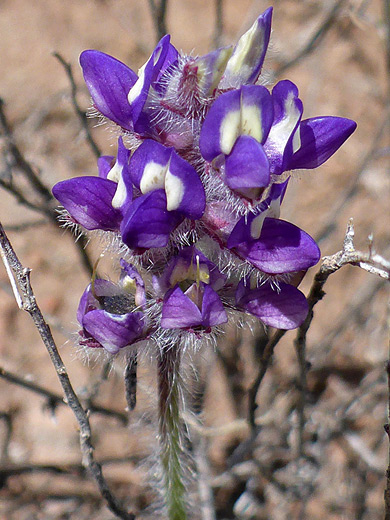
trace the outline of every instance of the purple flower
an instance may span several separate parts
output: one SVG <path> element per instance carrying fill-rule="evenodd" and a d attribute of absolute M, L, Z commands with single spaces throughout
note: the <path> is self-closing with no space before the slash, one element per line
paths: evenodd
<path fill-rule="evenodd" d="M 99 229 L 107 231 L 115 231 L 119 229 L 121 218 L 121 212 L 113 207 L 112 202 L 117 187 L 116 183 L 110 180 L 99 177 L 92 177 L 84 176 L 62 181 L 56 184 L 52 190 L 53 194 L 56 198 L 68 212 L 75 223 L 79 224 L 88 230 L 94 230 Z"/>
<path fill-rule="evenodd" d="M 224 181 L 233 191 L 250 199 L 258 199 L 270 181 L 272 173 L 277 175 L 295 168 L 314 168 L 327 160 L 355 130 L 356 124 L 348 119 L 333 117 L 314 118 L 302 121 L 303 105 L 298 96 L 298 89 L 292 82 L 285 80 L 278 83 L 274 88 L 271 96 L 265 87 L 257 86 L 246 86 L 221 94 L 212 105 L 203 123 L 200 136 L 200 150 L 204 158 L 210 162 L 220 156 L 224 156 Z"/>
<path fill-rule="evenodd" d="M 205 194 L 202 182 L 193 166 L 179 156 L 172 148 L 168 148 L 152 140 L 147 140 L 134 152 L 129 165 L 130 177 L 135 186 L 142 193 L 128 208 L 124 216 L 121 226 L 121 233 L 124 243 L 132 248 L 140 248 L 163 247 L 167 245 L 171 232 L 186 218 L 196 220 L 202 217 L 205 207 Z"/>
<path fill-rule="evenodd" d="M 73 220 L 89 230 L 100 229 L 107 231 L 120 231 L 123 242 L 132 249 L 146 249 L 154 247 L 163 247 L 167 245 L 171 233 L 185 218 L 196 220 L 202 217 L 205 207 L 205 194 L 203 185 L 195 169 L 175 152 L 173 148 L 168 148 L 152 140 L 146 140 L 133 155 L 129 164 L 130 152 L 124 145 L 122 138 L 118 140 L 118 153 L 115 163 L 108 170 L 113 158 L 106 156 L 99 159 L 99 177 L 81 177 L 61 182 L 54 186 L 53 193 L 69 213 Z M 134 187 L 141 193 L 134 198 L 133 193 Z"/>
<path fill-rule="evenodd" d="M 284 220 L 272 218 L 265 218 L 262 224 L 260 235 L 258 239 L 247 240 L 235 245 L 232 249 L 235 254 L 261 271 L 268 274 L 274 275 L 297 272 L 297 271 L 306 270 L 310 267 L 315 265 L 320 259 L 320 251 L 316 243 L 307 233 L 296 226 Z"/>
<path fill-rule="evenodd" d="M 55 184 L 53 193 L 67 211 L 71 220 L 87 229 L 114 232 L 119 250 L 135 257 L 139 271 L 122 259 L 119 282 L 115 284 L 106 280 L 95 280 L 86 290 L 79 305 L 78 318 L 82 327 L 82 344 L 104 348 L 111 353 L 146 337 L 158 341 L 169 336 L 168 329 L 178 329 L 183 339 L 187 332 L 206 332 L 228 321 L 228 313 L 250 313 L 269 326 L 285 329 L 300 327 L 309 311 L 305 297 L 295 286 L 309 268 L 318 262 L 320 254 L 317 244 L 305 231 L 280 218 L 280 208 L 290 178 L 285 173 L 295 169 L 313 169 L 329 159 L 353 132 L 357 124 L 348 119 L 330 116 L 303 119 L 303 106 L 297 86 L 289 80 L 280 81 L 270 90 L 257 84 L 270 38 L 272 11 L 269 7 L 234 46 L 220 48 L 200 57 L 180 55 L 170 42 L 168 34 L 162 38 L 137 74 L 116 59 L 98 51 L 84 51 L 79 60 L 96 110 L 119 126 L 117 157 L 106 155 L 98 159 L 98 176 L 72 179 Z M 218 268 L 210 259 L 218 259 Z"/>
<path fill-rule="evenodd" d="M 158 91 L 164 88 L 160 81 L 164 72 L 168 70 L 177 62 L 178 54 L 176 50 L 170 43 L 170 38 L 167 34 L 160 41 L 145 64 L 140 70 L 138 76 L 123 63 L 110 56 L 98 51 L 92 50 L 84 51 L 80 57 L 80 63 L 82 67 L 85 80 L 95 106 L 100 112 L 126 130 L 133 131 L 142 134 L 154 133 L 148 117 L 144 111 L 144 107 L 151 89 Z"/>
<path fill-rule="evenodd" d="M 223 287 L 226 277 L 220 273 L 216 266 L 200 251 L 193 247 L 188 247 L 180 251 L 172 260 L 157 283 L 161 293 L 165 293 L 163 300 L 161 319 L 161 327 L 165 329 L 195 329 L 200 327 L 207 329 L 227 322 L 226 312 L 217 291 Z"/>
<path fill-rule="evenodd" d="M 125 147 L 121 137 L 118 142 L 118 156 L 113 166 L 111 166 L 113 158 L 109 156 L 104 156 L 99 159 L 98 164 L 99 177 L 84 176 L 63 181 L 56 184 L 52 190 L 53 194 L 70 215 L 72 220 L 88 230 L 118 231 L 122 218 L 121 209 L 124 203 L 131 203 L 132 191 L 128 190 L 125 197 L 123 187 L 120 193 L 121 197 L 117 196 L 118 188 L 118 180 L 129 179 L 128 164 L 130 153 Z"/>
<path fill-rule="evenodd" d="M 227 241 L 227 247 L 232 250 L 235 254 L 265 273 L 273 275 L 296 272 L 307 269 L 317 263 L 320 257 L 320 251 L 316 243 L 306 232 L 286 221 L 279 219 L 280 208 L 287 186 L 288 180 L 280 184 L 273 184 L 266 200 L 261 203 L 254 212 L 238 220 Z"/>
<path fill-rule="evenodd" d="M 144 338 L 146 330 L 146 321 L 143 312 L 133 310 L 134 303 L 130 292 L 138 290 L 138 298 L 143 300 L 142 287 L 133 267 L 122 261 L 123 272 L 120 285 L 106 280 L 98 279 L 90 283 L 81 298 L 77 313 L 77 318 L 82 328 L 80 332 L 81 339 L 80 343 L 88 347 L 103 348 L 110 354 L 116 354 L 121 349 Z"/>

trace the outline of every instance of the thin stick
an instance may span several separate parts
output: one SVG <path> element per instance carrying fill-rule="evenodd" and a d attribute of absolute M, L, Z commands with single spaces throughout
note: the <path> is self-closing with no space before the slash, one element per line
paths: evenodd
<path fill-rule="evenodd" d="M 40 194 L 47 203 L 53 200 L 50 190 L 44 185 L 31 165 L 26 159 L 14 140 L 12 129 L 5 115 L 4 108 L 4 101 L 0 97 L 0 130 L 6 141 L 9 150 L 14 160 L 16 165 L 24 174 L 36 192 Z"/>
<path fill-rule="evenodd" d="M 289 61 L 281 65 L 275 72 L 275 76 L 278 77 L 284 73 L 288 69 L 300 62 L 304 58 L 312 53 L 320 44 L 332 26 L 334 21 L 337 17 L 339 11 L 345 2 L 345 0 L 338 0 L 335 4 L 332 9 L 319 28 L 315 32 L 304 47 L 296 54 L 296 56 Z"/>
<path fill-rule="evenodd" d="M 166 17 L 168 0 L 149 0 L 149 4 L 153 20 L 155 26 L 156 36 L 156 41 L 158 41 L 167 33 L 166 22 Z"/>
<path fill-rule="evenodd" d="M 299 405 L 299 454 L 303 455 L 303 437 L 305 422 L 305 416 L 304 411 L 306 388 L 306 363 L 304 355 L 306 347 L 306 341 L 307 333 L 314 317 L 313 308 L 325 295 L 323 287 L 329 276 L 345 265 L 354 265 L 388 280 L 390 279 L 390 266 L 387 261 L 378 255 L 373 255 L 371 251 L 365 253 L 355 250 L 353 242 L 354 234 L 354 227 L 350 219 L 345 236 L 342 250 L 332 256 L 324 257 L 319 271 L 316 275 L 308 297 L 309 311 L 306 319 L 298 330 L 295 345 L 299 358 L 301 370 L 301 401 Z M 380 267 L 376 267 L 379 263 Z"/>
<path fill-rule="evenodd" d="M 355 250 L 353 243 L 354 231 L 353 224 L 351 219 L 348 225 L 344 240 L 343 249 L 331 256 L 322 258 L 322 264 L 314 279 L 308 298 L 309 310 L 308 315 L 298 331 L 296 349 L 303 349 L 302 345 L 305 344 L 307 332 L 313 319 L 313 308 L 325 295 L 323 287 L 330 275 L 338 270 L 345 265 L 355 265 L 386 280 L 390 280 L 390 265 L 387 260 L 378 255 L 373 253 L 371 245 L 367 253 Z M 249 415 L 248 419 L 253 432 L 256 427 L 255 421 L 256 401 L 256 397 L 272 356 L 274 348 L 286 331 L 284 330 L 278 330 L 267 344 L 260 360 L 260 367 L 258 375 L 255 381 L 249 391 Z"/>
<path fill-rule="evenodd" d="M 215 25 L 213 37 L 213 45 L 215 49 L 221 47 L 221 42 L 223 30 L 223 0 L 215 0 Z"/>
<path fill-rule="evenodd" d="M 19 307 L 29 313 L 45 345 L 65 394 L 66 401 L 76 417 L 80 430 L 80 443 L 83 460 L 83 465 L 87 467 L 95 480 L 102 496 L 105 500 L 109 509 L 119 518 L 123 520 L 135 520 L 134 515 L 125 511 L 111 492 L 102 472 L 101 465 L 94 458 L 94 449 L 91 439 L 91 430 L 88 418 L 70 381 L 66 368 L 58 351 L 49 327 L 45 321 L 36 301 L 30 281 L 30 269 L 23 267 L 15 253 L 0 222 L 0 246 L 1 254 L 7 273 L 11 273 L 10 281 L 14 288 L 18 290 L 19 296 L 17 300 Z"/>
<path fill-rule="evenodd" d="M 50 409 L 55 409 L 56 406 L 61 405 L 66 405 L 68 404 L 61 395 L 51 391 L 44 387 L 16 375 L 0 367 L 0 378 L 1 378 L 9 382 L 31 391 L 46 398 Z M 88 410 L 92 413 L 98 413 L 102 415 L 109 416 L 119 419 L 125 426 L 128 422 L 128 418 L 126 414 L 112 409 L 97 405 L 90 402 L 88 404 Z"/>
<path fill-rule="evenodd" d="M 125 389 L 126 399 L 129 411 L 135 410 L 136 404 L 137 380 L 137 373 L 138 357 L 136 349 L 132 350 L 130 348 L 127 354 L 127 361 L 125 371 Z"/>
<path fill-rule="evenodd" d="M 50 191 L 42 182 L 24 156 L 15 141 L 10 123 L 9 123 L 4 110 L 4 102 L 0 97 L 0 131 L 4 136 L 8 151 L 13 163 L 8 165 L 10 170 L 14 167 L 19 168 L 34 189 L 34 193 L 37 192 L 43 199 L 43 203 L 32 202 L 24 194 L 21 190 L 14 186 L 11 176 L 10 182 L 0 178 L 0 185 L 14 196 L 20 203 L 33 210 L 39 212 L 50 219 L 50 221 L 58 226 L 57 214 L 55 208 L 56 202 Z M 86 237 L 83 235 L 75 242 L 81 256 L 83 265 L 91 275 L 93 270 L 92 264 L 85 249 L 88 241 Z M 73 233 L 69 227 L 68 232 Z"/>
<path fill-rule="evenodd" d="M 298 415 L 298 438 L 297 455 L 299 458 L 304 456 L 304 431 L 306 422 L 305 411 L 307 391 L 307 367 L 308 367 L 306 359 L 306 339 L 305 335 L 301 334 L 301 329 L 298 329 L 297 337 L 294 343 L 297 355 L 299 367 L 299 398 L 297 407 Z"/>
<path fill-rule="evenodd" d="M 286 332 L 286 330 L 277 330 L 267 343 L 265 347 L 262 355 L 260 359 L 260 365 L 258 374 L 248 393 L 249 406 L 248 413 L 248 420 L 250 425 L 253 433 L 256 429 L 255 414 L 257 408 L 256 399 L 259 388 L 267 370 L 272 357 L 273 353 L 275 347 Z"/>
<path fill-rule="evenodd" d="M 95 156 L 98 158 L 102 155 L 100 150 L 93 138 L 89 128 L 88 119 L 84 111 L 80 107 L 77 100 L 77 87 L 73 76 L 71 64 L 66 61 L 58 52 L 54 52 L 53 55 L 60 63 L 63 67 L 66 73 L 70 83 L 71 87 L 71 96 L 72 104 L 77 115 L 85 132 L 87 140 Z"/>

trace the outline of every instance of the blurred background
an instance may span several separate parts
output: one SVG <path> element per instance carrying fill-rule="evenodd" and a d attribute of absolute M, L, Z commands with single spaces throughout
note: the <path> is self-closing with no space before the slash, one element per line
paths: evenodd
<path fill-rule="evenodd" d="M 192 391 L 202 403 L 204 427 L 193 427 L 194 461 L 206 476 L 208 498 L 216 513 L 203 519 L 249 519 L 374 520 L 383 518 L 388 446 L 383 426 L 387 421 L 388 396 L 385 363 L 388 357 L 388 282 L 355 267 L 346 266 L 328 279 L 325 298 L 315 308 L 315 317 L 307 337 L 307 383 L 303 455 L 298 445 L 300 393 L 299 368 L 294 347 L 295 331 L 287 333 L 275 350 L 274 359 L 257 396 L 257 432 L 253 438 L 247 424 L 247 393 L 256 378 L 263 331 L 254 323 L 251 332 L 231 329 L 221 339 L 217 351 L 203 351 L 190 362 L 200 367 L 200 383 Z M 52 329 L 73 384 L 82 399 L 104 406 L 115 413 L 90 415 L 97 457 L 114 492 L 131 510 L 145 518 L 156 518 L 148 508 L 155 498 L 148 475 L 154 444 L 154 362 L 145 358 L 139 368 L 137 409 L 127 415 L 123 379 L 124 364 L 120 359 L 105 371 L 105 360 L 86 359 L 74 346 L 77 301 L 91 278 L 71 235 L 58 227 L 48 210 L 53 202 L 32 190 L 8 150 L 11 138 L 48 189 L 58 181 L 75 176 L 96 174 L 96 159 L 72 102 L 70 80 L 54 51 L 71 65 L 81 110 L 85 111 L 91 104 L 77 60 L 84 49 L 96 49 L 111 54 L 137 71 L 149 56 L 158 38 L 148 0 L 0 0 L 0 95 L 9 127 L 8 137 L 0 134 L 0 218 L 22 263 L 32 269 L 31 281 L 39 304 Z M 340 251 L 349 218 L 354 218 L 356 249 L 367 250 L 368 238 L 372 233 L 376 252 L 389 259 L 390 185 L 389 165 L 390 19 L 388 0 L 222 0 L 168 0 L 166 24 L 174 45 L 185 53 L 204 54 L 215 46 L 232 44 L 270 4 L 274 6 L 272 40 L 263 71 L 268 86 L 286 77 L 298 85 L 305 109 L 304 116 L 335 115 L 357 120 L 358 129 L 337 154 L 317 170 L 298 172 L 290 184 L 281 215 L 319 240 L 323 256 Z M 4 269 L 0 267 L 0 517 L 8 520 L 113 519 L 94 483 L 82 469 L 77 424 L 70 410 L 51 397 L 23 387 L 12 375 L 61 395 L 61 389 L 46 351 L 28 315 L 18 310 Z M 103 154 L 114 154 L 116 136 L 89 119 L 92 134 Z M 300 287 L 307 295 L 318 267 L 310 269 Z M 99 244 L 92 241 L 86 249 L 94 262 L 99 254 Z M 109 257 L 102 261 L 100 271 L 112 277 Z M 25 193 L 26 200 L 19 199 L 14 192 Z M 223 11 L 218 24 L 217 7 Z"/>

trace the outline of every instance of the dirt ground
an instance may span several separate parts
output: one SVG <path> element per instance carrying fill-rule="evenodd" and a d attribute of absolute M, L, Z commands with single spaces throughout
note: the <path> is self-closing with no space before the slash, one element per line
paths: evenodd
<path fill-rule="evenodd" d="M 194 429 L 193 436 L 216 508 L 216 519 L 295 520 L 375 520 L 384 518 L 384 495 L 389 446 L 383 427 L 387 420 L 388 397 L 385 364 L 388 357 L 388 283 L 356 267 L 346 266 L 328 279 L 325 298 L 315 307 L 315 316 L 307 338 L 308 381 L 303 457 L 298 452 L 299 369 L 293 343 L 296 333 L 288 332 L 276 348 L 274 359 L 257 396 L 259 433 L 251 446 L 252 458 L 244 450 L 251 433 L 246 423 L 247 392 L 256 377 L 257 361 L 254 337 L 261 333 L 257 324 L 252 331 L 227 330 L 216 352 L 202 352 L 196 360 L 205 383 L 203 429 Z M 367 250 L 368 238 L 372 233 L 376 252 L 390 259 L 389 232 L 390 212 L 389 49 L 384 0 L 277 0 L 224 0 L 222 44 L 234 43 L 263 10 L 274 5 L 273 32 L 264 70 L 270 85 L 286 77 L 298 85 L 305 109 L 304 116 L 335 115 L 356 119 L 359 128 L 336 155 L 317 170 L 297 173 L 285 199 L 282 216 L 318 238 L 323 256 L 340 251 L 349 218 L 354 218 L 356 249 Z M 79 53 L 92 47 L 112 55 L 137 70 L 148 57 L 156 41 L 148 0 L 35 0 L 0 0 L 0 93 L 16 142 L 49 188 L 62 179 L 96 173 L 95 159 L 71 102 L 69 79 L 53 54 L 55 50 L 72 65 L 80 104 L 85 111 L 90 103 L 78 64 Z M 67 406 L 50 407 L 49 399 L 0 377 L 0 519 L 8 520 L 113 519 L 94 483 L 82 470 L 77 423 Z M 122 360 L 115 362 L 106 379 L 102 378 L 104 360 L 86 360 L 74 346 L 77 301 L 89 280 L 71 236 L 41 215 L 22 204 L 0 187 L 0 218 L 22 263 L 32 269 L 31 279 L 38 302 L 51 327 L 72 382 L 80 397 L 125 414 Z M 126 426 L 118 417 L 90 414 L 96 455 L 114 492 L 138 518 L 158 518 L 149 507 L 155 498 L 148 471 L 155 446 L 154 414 L 155 406 L 153 361 L 144 359 L 139 370 L 139 401 Z M 0 266 L 0 368 L 59 394 L 61 390 L 54 368 L 29 316 L 18 309 L 4 269 Z M 212 48 L 215 31 L 214 2 L 205 0 L 169 0 L 167 24 L 174 45 L 185 52 L 203 54 Z M 116 138 L 100 126 L 91 130 L 103 153 L 110 154 Z M 0 177 L 10 175 L 0 135 Z M 300 287 L 307 295 L 318 267 L 310 269 Z M 93 242 L 87 247 L 91 258 L 97 259 L 100 244 Z M 323 25 L 337 2 L 340 6 L 328 27 Z M 102 261 L 102 271 L 110 275 L 110 258 Z M 322 28 L 311 52 L 307 43 Z M 23 184 L 23 179 L 16 174 L 15 182 Z"/>

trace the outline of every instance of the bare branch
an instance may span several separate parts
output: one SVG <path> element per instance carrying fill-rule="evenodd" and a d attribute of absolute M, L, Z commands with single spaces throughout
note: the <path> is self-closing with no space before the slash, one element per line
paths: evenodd
<path fill-rule="evenodd" d="M 390 270 L 388 267 L 388 261 L 378 255 L 372 253 L 372 246 L 367 254 L 356 250 L 353 245 L 354 229 L 351 219 L 348 226 L 344 241 L 343 250 L 322 259 L 322 264 L 319 271 L 316 275 L 308 297 L 309 311 L 306 319 L 298 330 L 296 341 L 296 348 L 300 356 L 301 368 L 303 371 L 304 356 L 306 341 L 306 335 L 313 318 L 313 307 L 324 297 L 323 287 L 329 276 L 345 265 L 355 265 L 361 268 L 377 275 L 386 280 L 390 280 Z M 273 354 L 273 350 L 286 331 L 284 330 L 277 330 L 266 346 L 260 360 L 260 367 L 258 375 L 255 381 L 249 391 L 249 414 L 248 419 L 252 429 L 255 430 L 256 426 L 255 420 L 256 402 L 256 397 L 261 383 L 263 379 Z M 301 378 L 306 376 L 301 373 Z M 304 417 L 300 420 L 304 421 Z"/>
<path fill-rule="evenodd" d="M 105 500 L 109 509 L 119 518 L 123 520 L 135 520 L 134 515 L 125 511 L 111 492 L 102 472 L 101 466 L 94 458 L 94 449 L 91 438 L 91 430 L 88 417 L 79 400 L 70 381 L 66 368 L 58 351 L 49 327 L 45 321 L 36 301 L 30 281 L 30 270 L 23 267 L 15 253 L 0 223 L 0 246 L 2 257 L 8 273 L 12 272 L 11 281 L 19 291 L 18 304 L 22 309 L 29 313 L 45 345 L 64 392 L 66 401 L 76 417 L 80 430 L 80 442 L 84 465 L 88 468 L 96 482 L 101 494 Z"/>
<path fill-rule="evenodd" d="M 281 65 L 275 72 L 275 77 L 281 76 L 285 71 L 294 66 L 307 56 L 311 54 L 320 44 L 332 26 L 341 8 L 345 2 L 345 0 L 338 0 L 333 7 L 319 28 L 315 32 L 304 47 L 296 54 L 296 56 L 289 61 Z"/>
<path fill-rule="evenodd" d="M 305 414 L 305 410 L 307 395 L 307 375 L 308 363 L 306 360 L 306 342 L 304 337 L 301 341 L 295 340 L 294 343 L 297 355 L 299 367 L 299 398 L 297 407 L 298 417 L 298 435 L 297 458 L 304 456 L 304 432 L 306 420 Z"/>
<path fill-rule="evenodd" d="M 80 107 L 77 100 L 77 87 L 73 76 L 71 64 L 65 61 L 65 60 L 58 52 L 54 52 L 53 55 L 60 63 L 63 67 L 66 73 L 70 83 L 71 89 L 71 96 L 72 104 L 77 115 L 85 132 L 88 142 L 95 156 L 99 158 L 102 154 L 98 146 L 94 140 L 91 133 L 89 128 L 88 119 L 84 111 Z"/>
<path fill-rule="evenodd" d="M 13 464 L 3 465 L 0 469 L 0 481 L 2 482 L 11 476 L 29 473 L 51 473 L 59 475 L 71 475 L 84 476 L 86 471 L 84 466 L 80 464 L 54 464 L 49 463 L 45 464 Z M 119 458 L 109 458 L 103 459 L 99 462 L 102 466 L 106 466 L 116 464 L 124 464 L 136 461 L 135 457 L 123 457 Z"/>
<path fill-rule="evenodd" d="M 213 37 L 213 48 L 217 48 L 221 47 L 222 43 L 223 25 L 223 0 L 215 0 L 215 25 Z"/>
<path fill-rule="evenodd" d="M 277 330 L 267 343 L 265 347 L 262 355 L 260 359 L 260 365 L 259 372 L 254 382 L 249 390 L 248 395 L 249 403 L 248 416 L 248 420 L 253 432 L 256 429 L 255 414 L 257 408 L 256 399 L 259 388 L 267 370 L 272 357 L 273 353 L 275 347 L 286 332 L 286 330 Z"/>
<path fill-rule="evenodd" d="M 330 210 L 327 221 L 316 237 L 316 241 L 320 243 L 330 235 L 336 227 L 335 220 L 335 215 L 338 215 L 345 207 L 348 202 L 351 201 L 358 192 L 358 181 L 364 173 L 369 165 L 376 155 L 378 144 L 384 133 L 389 123 L 390 113 L 390 108 L 388 107 L 384 112 L 384 116 L 382 120 L 378 125 L 378 129 L 373 138 L 370 148 L 365 153 L 357 170 L 350 184 L 341 194 L 339 198 Z"/>
<path fill-rule="evenodd" d="M 14 140 L 12 129 L 6 117 L 4 110 L 4 102 L 0 97 L 0 129 L 5 139 L 8 154 L 12 159 L 12 163 L 8 165 L 9 169 L 18 168 L 28 180 L 34 189 L 34 193 L 38 193 L 44 200 L 40 203 L 33 201 L 26 197 L 23 191 L 14 185 L 11 174 L 10 180 L 5 180 L 0 177 L 0 185 L 14 196 L 18 202 L 32 210 L 38 212 L 47 217 L 58 227 L 57 213 L 55 208 L 56 202 L 49 189 L 44 185 L 35 172 L 32 166 L 27 161 Z M 85 249 L 87 244 L 87 239 L 84 235 L 75 243 L 78 249 L 84 266 L 88 273 L 92 275 L 93 269 L 92 264 Z M 69 228 L 68 232 L 73 233 Z"/>
<path fill-rule="evenodd" d="M 166 17 L 168 0 L 149 0 L 149 4 L 155 28 L 156 34 L 156 41 L 158 41 L 167 33 L 166 22 Z"/>
<path fill-rule="evenodd" d="M 47 400 L 48 407 L 53 410 L 59 405 L 65 405 L 69 404 L 65 401 L 63 396 L 51 391 L 44 387 L 20 377 L 0 367 L 0 378 L 29 390 L 46 398 Z M 98 413 L 102 415 L 109 416 L 119 419 L 125 426 L 128 422 L 128 418 L 126 414 L 112 409 L 97 405 L 89 401 L 87 409 L 92 413 Z"/>
<path fill-rule="evenodd" d="M 129 411 L 135 410 L 136 402 L 137 380 L 137 363 L 138 365 L 137 357 L 137 349 L 134 350 L 130 350 L 127 355 L 125 374 L 124 378 L 125 380 L 125 389 L 126 399 Z"/>
<path fill-rule="evenodd" d="M 12 129 L 6 117 L 4 110 L 4 101 L 0 97 L 0 130 L 5 140 L 11 156 L 12 156 L 16 166 L 20 169 L 38 194 L 47 202 L 51 202 L 53 199 L 51 192 L 42 182 L 37 173 L 26 159 L 14 140 L 13 136 Z"/>
<path fill-rule="evenodd" d="M 10 225 L 5 226 L 5 229 L 8 233 L 9 231 L 14 232 L 21 232 L 26 231 L 32 228 L 35 228 L 43 226 L 48 224 L 48 220 L 44 219 L 40 219 L 40 220 L 33 221 L 29 221 L 21 222 L 20 224 Z"/>
<path fill-rule="evenodd" d="M 378 255 L 372 253 L 372 245 L 370 243 L 369 252 L 365 253 L 355 250 L 353 242 L 354 234 L 353 224 L 351 219 L 348 225 L 343 245 L 343 249 L 331 256 L 324 257 L 319 271 L 316 275 L 308 297 L 309 309 L 307 318 L 298 330 L 294 344 L 297 352 L 300 366 L 300 371 L 301 395 L 298 409 L 299 417 L 299 454 L 303 455 L 303 437 L 305 422 L 305 417 L 304 410 L 306 395 L 306 374 L 307 366 L 305 358 L 306 342 L 307 333 L 314 316 L 313 311 L 314 306 L 322 299 L 324 295 L 323 287 L 329 276 L 347 264 L 357 266 L 386 280 L 390 280 L 390 267 L 389 262 Z"/>

